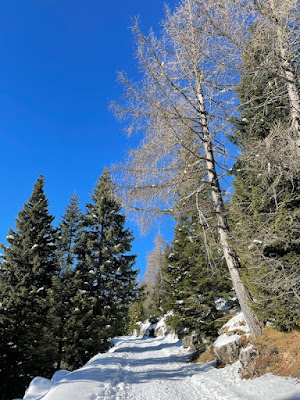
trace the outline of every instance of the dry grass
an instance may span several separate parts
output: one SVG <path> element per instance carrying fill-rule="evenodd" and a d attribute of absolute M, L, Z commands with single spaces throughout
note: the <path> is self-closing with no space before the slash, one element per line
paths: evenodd
<path fill-rule="evenodd" d="M 300 332 L 288 333 L 279 332 L 271 328 L 267 327 L 263 329 L 263 333 L 259 338 L 255 340 L 254 345 L 258 352 L 258 354 L 255 358 L 255 375 L 262 375 L 265 373 L 270 372 L 277 375 L 286 376 L 291 376 L 296 378 L 300 378 Z"/>
<path fill-rule="evenodd" d="M 210 348 L 209 348 L 203 352 L 198 358 L 193 361 L 193 363 L 205 363 L 210 362 L 214 360 L 215 360 L 215 356 L 211 353 Z"/>

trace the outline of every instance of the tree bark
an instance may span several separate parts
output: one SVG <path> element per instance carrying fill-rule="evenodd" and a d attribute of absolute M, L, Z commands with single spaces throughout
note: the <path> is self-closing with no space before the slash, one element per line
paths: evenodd
<path fill-rule="evenodd" d="M 278 41 L 279 45 L 280 55 L 283 61 L 283 67 L 286 79 L 286 83 L 289 100 L 290 106 L 290 111 L 292 122 L 292 126 L 298 136 L 298 144 L 300 147 L 300 98 L 299 91 L 297 85 L 297 78 L 294 72 L 294 68 L 287 55 L 287 51 L 284 44 L 282 28 L 278 27 L 277 29 Z"/>
<path fill-rule="evenodd" d="M 246 321 L 254 338 L 256 338 L 261 335 L 262 330 L 261 325 L 258 319 L 251 309 L 250 304 L 253 301 L 247 288 L 240 278 L 239 268 L 241 267 L 239 259 L 236 253 L 230 244 L 231 234 L 226 215 L 226 212 L 215 164 L 213 149 L 207 121 L 204 99 L 200 82 L 198 82 L 198 98 L 200 109 L 200 116 L 203 133 L 203 139 L 206 158 L 206 162 L 208 177 L 211 187 L 211 194 L 217 221 L 217 226 L 220 242 L 227 265 L 238 300 Z"/>
<path fill-rule="evenodd" d="M 290 106 L 290 111 L 292 123 L 292 126 L 298 136 L 297 143 L 300 147 L 300 98 L 298 82 L 297 78 L 293 64 L 290 59 L 289 54 L 288 48 L 289 48 L 287 41 L 285 40 L 287 33 L 284 28 L 282 19 L 278 20 L 277 13 L 278 15 L 276 4 L 274 0 L 269 0 L 270 6 L 272 10 L 271 20 L 275 23 L 279 47 L 280 57 L 282 61 L 282 65 L 286 79 L 286 83 Z"/>

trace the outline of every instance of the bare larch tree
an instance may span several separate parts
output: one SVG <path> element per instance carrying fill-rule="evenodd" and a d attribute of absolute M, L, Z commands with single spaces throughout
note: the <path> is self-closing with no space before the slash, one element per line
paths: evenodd
<path fill-rule="evenodd" d="M 193 197 L 198 208 L 201 224 L 207 227 L 211 226 L 218 231 L 220 248 L 223 252 L 240 305 L 253 336 L 258 337 L 261 332 L 261 325 L 251 309 L 251 297 L 239 274 L 240 262 L 232 246 L 221 184 L 225 167 L 225 133 L 228 128 L 228 117 L 236 106 L 233 90 L 238 78 L 238 69 L 239 51 L 225 35 L 219 35 L 213 23 L 217 1 L 206 0 L 205 4 L 210 11 L 206 12 L 199 1 L 191 0 L 183 0 L 172 14 L 167 8 L 161 36 L 158 39 L 152 31 L 147 35 L 142 34 L 137 20 L 133 28 L 137 42 L 137 57 L 142 78 L 139 82 L 133 83 L 122 73 L 119 77 L 125 88 L 123 102 L 113 105 L 116 114 L 129 122 L 128 132 L 142 130 L 144 136 L 139 147 L 130 152 L 128 160 L 116 169 L 115 176 L 119 184 L 124 206 L 142 211 L 145 216 L 149 212 L 184 213 L 184 201 L 176 203 L 178 191 L 183 190 L 189 200 Z M 191 156 L 180 157 L 183 152 Z"/>

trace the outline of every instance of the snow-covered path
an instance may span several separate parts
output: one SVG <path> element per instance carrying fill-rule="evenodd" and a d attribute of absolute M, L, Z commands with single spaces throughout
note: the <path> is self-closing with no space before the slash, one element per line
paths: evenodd
<path fill-rule="evenodd" d="M 46 395 L 40 397 L 29 390 L 24 399 L 31 400 L 180 400 L 300 400 L 300 385 L 293 380 L 269 375 L 250 381 L 243 381 L 238 378 L 236 365 L 223 369 L 215 369 L 213 363 L 203 364 L 188 364 L 187 359 L 187 351 L 182 348 L 179 340 L 168 336 L 161 338 L 143 338 L 125 337 L 117 339 L 115 347 L 111 349 L 109 353 L 97 355 L 82 368 L 67 375 L 62 379 L 54 384 Z"/>

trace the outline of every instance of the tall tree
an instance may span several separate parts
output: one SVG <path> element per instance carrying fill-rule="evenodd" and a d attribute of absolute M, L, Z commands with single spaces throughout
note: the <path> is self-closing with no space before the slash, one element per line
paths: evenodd
<path fill-rule="evenodd" d="M 260 107 L 270 107 L 273 103 L 278 104 L 278 99 L 282 99 L 285 94 L 288 101 L 289 118 L 293 133 L 293 139 L 299 148 L 300 128 L 299 122 L 300 118 L 299 60 L 300 39 L 299 26 L 299 0 L 282 1 L 278 0 L 238 0 L 234 1 L 230 0 L 215 3 L 208 0 L 195 0 L 203 6 L 203 11 L 212 23 L 219 36 L 227 39 L 234 48 L 239 59 L 236 65 L 238 69 L 243 68 L 242 56 L 253 60 L 253 53 L 258 49 L 260 54 L 253 63 L 248 65 L 247 74 L 250 79 L 261 81 L 268 79 L 269 84 L 273 86 L 271 91 L 265 86 L 265 94 L 261 97 L 252 98 L 252 105 L 260 103 Z M 276 86 L 276 81 L 284 82 L 285 90 L 280 84 Z"/>
<path fill-rule="evenodd" d="M 249 6 L 252 7 L 252 14 L 255 18 L 257 28 L 252 38 L 261 41 L 261 35 L 272 37 L 276 39 L 272 42 L 273 46 L 268 49 L 270 56 L 264 60 L 261 66 L 265 70 L 270 71 L 284 79 L 288 95 L 291 123 L 298 146 L 300 146 L 300 104 L 299 73 L 299 55 L 300 45 L 299 22 L 299 2 L 296 0 L 291 0 L 284 2 L 277 0 L 253 0 Z"/>
<path fill-rule="evenodd" d="M 147 255 L 147 261 L 146 270 L 143 282 L 145 287 L 146 295 L 143 303 L 147 316 L 154 315 L 159 316 L 161 313 L 160 308 L 161 310 L 162 300 L 164 296 L 164 284 L 163 280 L 162 271 L 164 263 L 164 251 L 166 244 L 166 242 L 161 234 L 158 234 L 154 240 L 155 246 L 153 250 Z"/>
<path fill-rule="evenodd" d="M 74 193 L 70 200 L 69 204 L 66 208 L 65 213 L 62 218 L 62 220 L 59 224 L 58 229 L 58 249 L 60 264 L 60 270 L 65 271 L 69 270 L 75 267 L 76 260 L 75 249 L 75 244 L 79 237 L 82 231 L 83 225 L 83 216 L 81 211 L 79 207 L 79 203 L 78 196 Z"/>
<path fill-rule="evenodd" d="M 267 37 L 265 42 L 249 42 L 245 52 L 243 74 L 237 91 L 242 104 L 239 117 L 235 119 L 235 132 L 234 141 L 239 145 L 243 152 L 234 169 L 235 177 L 233 198 L 231 206 L 235 245 L 243 262 L 242 273 L 256 300 L 254 306 L 261 320 L 271 322 L 280 329 L 292 329 L 300 325 L 299 284 L 300 280 L 299 257 L 300 252 L 299 243 L 299 162 L 298 151 L 295 141 L 294 127 L 290 128 L 290 103 L 284 78 L 265 73 L 257 80 L 252 71 L 258 69 L 265 59 L 270 63 L 275 54 L 269 51 L 273 46 L 270 42 L 277 39 Z"/>
<path fill-rule="evenodd" d="M 40 176 L 34 186 L 33 193 L 24 207 L 18 214 L 15 230 L 10 229 L 7 238 L 8 246 L 1 245 L 4 255 L 0 276 L 0 301 L 1 379 L 1 392 L 5 399 L 21 395 L 33 376 L 39 375 L 48 376 L 54 369 L 54 364 L 56 353 L 56 346 L 54 334 L 54 328 L 56 321 L 54 311 L 52 280 L 58 273 L 58 267 L 55 253 L 56 232 L 52 225 L 54 217 L 50 215 L 48 208 L 49 204 L 44 192 L 44 177 Z"/>
<path fill-rule="evenodd" d="M 125 228 L 125 217 L 121 212 L 121 205 L 115 200 L 114 187 L 106 169 L 98 180 L 91 197 L 93 202 L 87 204 L 84 219 L 84 232 L 76 243 L 76 253 L 78 262 L 75 268 L 74 280 L 76 289 L 76 293 L 72 300 L 73 312 L 66 324 L 70 336 L 69 345 L 66 349 L 66 359 L 68 364 L 75 368 L 81 365 L 97 352 L 107 350 L 110 338 L 124 333 L 128 308 L 135 295 L 136 289 L 136 279 L 137 271 L 132 270 L 136 256 L 129 254 L 133 238 L 130 230 Z"/>
<path fill-rule="evenodd" d="M 83 216 L 79 206 L 77 194 L 73 194 L 58 227 L 57 250 L 59 269 L 59 274 L 54 281 L 55 288 L 54 293 L 56 307 L 55 308 L 56 315 L 58 319 L 56 326 L 57 336 L 58 355 L 57 356 L 57 369 L 60 369 L 64 358 L 65 344 L 67 332 L 66 329 L 66 322 L 72 311 L 71 299 L 76 295 L 76 288 L 74 282 L 74 270 L 77 261 L 75 251 L 75 246 L 83 232 Z"/>
<path fill-rule="evenodd" d="M 222 139 L 232 99 L 232 89 L 237 71 L 234 62 L 236 58 L 236 51 L 230 40 L 216 30 L 212 17 L 213 12 L 207 15 L 201 1 L 183 0 L 173 14 L 167 10 L 167 17 L 163 24 L 163 31 L 159 40 L 152 31 L 147 37 L 142 33 L 137 21 L 134 28 L 137 40 L 137 55 L 140 69 L 143 73 L 143 79 L 137 83 L 130 82 L 125 75 L 120 74 L 120 79 L 125 86 L 124 105 L 114 105 L 116 114 L 130 120 L 129 131 L 141 129 L 145 131 L 145 137 L 140 147 L 130 152 L 130 157 L 126 165 L 122 165 L 116 178 L 121 180 L 125 188 L 122 197 L 129 206 L 144 212 L 153 211 L 174 212 L 174 202 L 178 188 L 183 185 L 189 185 L 190 179 L 198 179 L 197 189 L 186 196 L 193 197 L 203 218 L 207 218 L 205 210 L 208 199 L 213 211 L 209 223 L 215 226 L 236 293 L 254 338 L 261 333 L 260 323 L 252 311 L 250 306 L 252 299 L 239 274 L 240 262 L 231 244 L 231 235 L 228 223 L 221 184 L 222 168 L 222 152 L 224 155 L 224 143 Z M 193 155 L 197 161 L 183 168 L 179 160 L 180 149 Z M 203 173 L 199 176 L 199 164 Z M 215 6 L 215 2 L 210 2 L 211 7 Z M 198 145 L 199 152 L 194 151 Z"/>
<path fill-rule="evenodd" d="M 166 282 L 166 295 L 164 301 L 164 309 L 174 311 L 171 320 L 172 327 L 180 337 L 195 331 L 207 339 L 217 337 L 217 329 L 216 320 L 222 315 L 217 311 L 216 298 L 221 297 L 228 298 L 229 294 L 233 295 L 232 286 L 224 261 L 216 249 L 210 246 L 210 257 L 208 258 L 202 231 L 199 227 L 198 218 L 195 212 L 193 217 L 184 217 L 178 218 L 178 222 L 175 228 L 174 237 L 171 246 L 167 255 L 163 271 L 163 276 Z"/>

